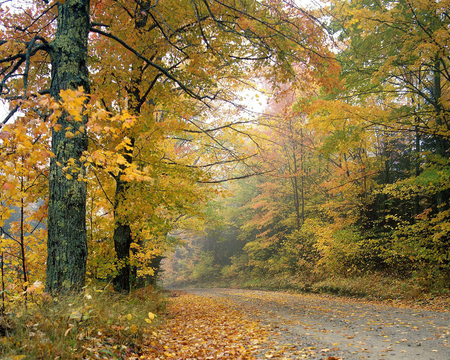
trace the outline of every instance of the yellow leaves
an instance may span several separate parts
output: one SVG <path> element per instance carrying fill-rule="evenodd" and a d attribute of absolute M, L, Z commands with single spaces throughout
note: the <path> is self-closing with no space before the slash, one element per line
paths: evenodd
<path fill-rule="evenodd" d="M 128 162 L 122 155 L 118 154 L 116 159 L 116 163 L 119 165 L 124 165 L 128 164 Z"/>
<path fill-rule="evenodd" d="M 139 326 L 135 325 L 137 324 L 132 324 L 129 329 L 129 331 L 133 334 L 137 334 L 139 330 Z"/>
<path fill-rule="evenodd" d="M 134 125 L 136 121 L 136 118 L 131 116 L 131 115 L 126 112 L 125 112 L 119 117 L 118 122 L 119 120 L 122 124 L 122 130 L 126 130 L 131 129 Z"/>
<path fill-rule="evenodd" d="M 103 108 L 102 108 L 100 104 L 96 104 L 97 110 L 92 112 L 90 115 L 90 120 L 94 125 L 93 131 L 98 132 L 101 130 L 101 126 L 99 123 L 99 121 L 107 119 L 111 114 Z"/>
<path fill-rule="evenodd" d="M 71 116 L 72 120 L 78 122 L 82 122 L 85 115 L 86 106 L 86 102 L 88 98 L 84 93 L 83 89 L 81 87 L 76 90 L 69 89 L 65 90 L 61 90 L 60 95 L 62 101 L 61 108 L 67 112 Z"/>
<path fill-rule="evenodd" d="M 146 319 L 144 320 L 148 323 L 151 324 L 154 319 L 155 319 L 156 315 L 154 313 L 150 312 L 149 312 Z"/>
<path fill-rule="evenodd" d="M 179 294 L 179 296 L 173 297 L 169 306 L 168 310 L 172 317 L 167 319 L 166 325 L 158 333 L 154 333 L 152 338 L 150 338 L 146 356 L 150 358 L 194 358 L 198 359 L 217 358 L 252 359 L 259 350 L 267 335 L 265 329 L 256 322 L 248 319 L 243 313 L 239 311 L 226 300 L 222 299 L 211 299 L 184 294 Z"/>

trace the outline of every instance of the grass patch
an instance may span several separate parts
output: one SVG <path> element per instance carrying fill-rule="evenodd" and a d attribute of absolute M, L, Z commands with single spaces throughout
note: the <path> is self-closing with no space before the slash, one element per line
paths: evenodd
<path fill-rule="evenodd" d="M 129 295 L 116 294 L 106 290 L 101 291 L 92 288 L 79 295 L 55 298 L 45 295 L 35 296 L 26 307 L 22 305 L 16 305 L 6 312 L 0 315 L 0 358 L 6 360 L 43 359 L 123 359 L 135 354 L 139 354 L 143 336 L 154 329 L 158 325 L 159 317 L 153 318 L 152 314 L 161 313 L 165 310 L 165 298 L 161 293 L 150 288 L 139 290 Z"/>

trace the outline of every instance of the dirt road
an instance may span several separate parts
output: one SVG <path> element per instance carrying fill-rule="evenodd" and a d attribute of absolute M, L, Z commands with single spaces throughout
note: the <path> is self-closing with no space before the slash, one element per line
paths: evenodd
<path fill-rule="evenodd" d="M 195 289 L 186 291 L 191 294 L 219 301 L 226 299 L 231 311 L 239 311 L 246 317 L 257 321 L 266 329 L 268 336 L 263 345 L 263 349 L 256 357 L 261 359 L 274 358 L 297 359 L 305 358 L 324 359 L 387 359 L 450 360 L 450 313 L 422 311 L 369 304 L 343 299 L 329 299 L 312 295 L 302 295 L 260 291 L 221 289 Z"/>

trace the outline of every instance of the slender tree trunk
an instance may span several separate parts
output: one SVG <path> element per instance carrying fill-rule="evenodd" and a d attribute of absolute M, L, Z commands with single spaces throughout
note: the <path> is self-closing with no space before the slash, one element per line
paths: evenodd
<path fill-rule="evenodd" d="M 2 305 L 0 308 L 0 314 L 4 312 L 5 310 L 6 297 L 5 296 L 5 287 L 4 260 L 4 252 L 2 251 L 0 256 L 1 258 L 1 266 L 0 264 L 1 270 L 1 277 L 2 289 L 1 287 L 2 293 Z M 4 234 L 3 233 L 3 228 L 0 228 L 0 235 Z"/>
<path fill-rule="evenodd" d="M 434 73 L 433 75 L 434 79 L 434 88 L 433 92 L 435 104 L 436 114 L 436 119 L 437 131 L 439 132 L 436 136 L 436 150 L 437 154 L 443 158 L 447 157 L 446 156 L 446 140 L 442 134 L 443 119 L 442 118 L 443 115 L 441 99 L 442 94 L 441 87 L 441 60 L 439 56 L 436 56 L 435 62 Z M 437 193 L 436 197 L 437 207 L 437 211 L 440 212 L 444 210 L 443 206 L 446 200 L 445 191 L 443 190 Z"/>
<path fill-rule="evenodd" d="M 440 69 L 441 59 L 437 56 L 435 61 L 434 76 L 434 88 L 433 92 L 434 96 L 436 112 L 436 122 L 439 132 L 443 131 L 441 128 L 443 123 L 442 120 L 443 111 L 442 110 L 441 98 L 442 94 L 441 87 L 441 76 Z M 436 139 L 436 146 L 437 154 L 445 158 L 445 151 L 446 153 L 445 144 L 445 139 L 441 134 L 437 134 Z"/>
<path fill-rule="evenodd" d="M 55 156 L 50 161 L 49 186 L 48 247 L 46 292 L 54 293 L 67 293 L 81 290 L 85 283 L 86 264 L 87 258 L 86 209 L 87 188 L 85 180 L 85 167 L 79 159 L 87 149 L 88 143 L 87 137 L 84 131 L 79 131 L 81 126 L 87 122 L 86 116 L 81 123 L 73 120 L 67 113 L 63 113 L 56 123 L 60 125 L 62 130 L 52 132 L 52 150 Z M 58 2 L 58 18 L 56 35 L 52 45 L 51 59 L 52 63 L 52 72 L 51 95 L 57 100 L 61 90 L 83 88 L 85 92 L 90 93 L 87 63 L 88 52 L 87 48 L 89 28 L 89 0 L 67 0 Z M 76 135 L 72 137 L 66 137 L 66 130 Z M 64 170 L 72 162 L 73 166 Z"/>
<path fill-rule="evenodd" d="M 21 196 L 20 211 L 20 237 L 21 261 L 23 276 L 24 287 L 23 285 L 25 305 L 27 302 L 27 291 L 28 287 L 27 283 L 28 281 L 28 277 L 26 265 L 25 248 L 24 219 L 24 212 L 25 204 L 23 196 Z M 21 191 L 23 194 L 24 188 L 24 181 L 22 176 L 21 178 Z M 22 162 L 23 164 L 23 157 Z"/>
<path fill-rule="evenodd" d="M 295 151 L 295 149 L 293 153 L 294 176 L 293 181 L 294 199 L 294 203 L 296 214 L 296 220 L 297 230 L 300 230 L 301 224 L 300 203 L 298 185 L 297 170 L 298 172 L 297 165 L 297 161 Z"/>
<path fill-rule="evenodd" d="M 415 133 L 415 175 L 417 178 L 420 174 L 420 153 L 421 149 L 420 142 L 420 136 L 418 124 L 420 119 L 416 118 Z M 418 215 L 420 212 L 420 197 L 417 193 L 414 198 L 414 215 Z"/>
<path fill-rule="evenodd" d="M 415 117 L 415 128 L 414 126 L 415 134 L 415 176 L 417 177 L 420 175 L 421 159 L 420 160 L 421 148 L 420 125 L 420 118 L 418 114 Z M 414 198 L 414 214 L 415 216 L 419 214 L 421 210 L 420 207 L 420 195 L 416 194 Z M 416 102 L 414 95 L 412 96 L 412 102 L 416 107 L 418 112 L 420 108 L 420 99 L 419 96 Z M 421 67 L 419 67 L 418 80 L 417 87 L 420 87 L 422 84 L 422 76 Z"/>
<path fill-rule="evenodd" d="M 296 215 L 296 226 L 297 230 L 300 230 L 302 222 L 302 218 L 303 214 L 301 214 L 300 209 L 300 198 L 299 193 L 298 176 L 297 172 L 298 172 L 297 156 L 296 152 L 297 148 L 294 137 L 292 123 L 290 120 L 289 125 L 289 135 L 292 146 L 293 171 L 294 174 L 292 183 L 293 187 L 294 200 L 294 204 Z M 303 140 L 301 137 L 301 141 Z M 302 201 L 303 204 L 303 198 Z M 302 181 L 303 183 L 303 178 Z"/>
<path fill-rule="evenodd" d="M 304 182 L 305 178 L 304 169 L 304 145 L 303 132 L 303 128 L 300 129 L 301 141 L 301 152 L 300 161 L 301 181 L 301 214 L 302 222 L 304 225 L 305 221 L 305 199 Z"/>
<path fill-rule="evenodd" d="M 116 187 L 114 202 L 114 218 L 115 224 L 113 238 L 118 264 L 118 272 L 113 281 L 115 291 L 128 293 L 131 289 L 130 276 L 131 276 L 130 253 L 130 248 L 133 241 L 132 232 L 128 219 L 120 214 L 120 207 L 123 206 L 123 202 L 127 197 L 127 192 L 130 185 L 128 181 L 121 179 L 125 172 L 126 168 L 133 163 L 133 154 L 135 142 L 135 138 L 131 136 L 129 146 L 125 151 L 123 155 L 127 165 L 122 166 L 120 173 L 115 177 Z M 138 84 L 140 80 L 132 78 L 132 83 L 134 87 L 128 91 L 129 103 L 129 110 L 134 116 L 140 113 Z"/>

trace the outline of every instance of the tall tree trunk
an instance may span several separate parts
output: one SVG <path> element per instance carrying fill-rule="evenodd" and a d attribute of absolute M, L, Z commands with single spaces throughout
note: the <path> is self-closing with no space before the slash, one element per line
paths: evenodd
<path fill-rule="evenodd" d="M 127 191 L 129 187 L 129 182 L 122 180 L 122 176 L 124 173 L 125 167 L 124 167 L 115 178 L 116 182 L 116 188 L 114 202 L 114 220 L 115 224 L 113 238 L 117 260 L 117 275 L 114 277 L 113 282 L 115 291 L 128 293 L 130 290 L 130 247 L 133 240 L 131 228 L 127 220 L 122 217 L 120 213 L 120 208 L 127 195 Z M 132 153 L 134 146 L 134 140 L 132 139 L 131 149 L 124 154 L 127 164 L 131 164 L 133 159 L 132 157 Z"/>
<path fill-rule="evenodd" d="M 128 293 L 131 289 L 130 275 L 136 275 L 135 269 L 132 271 L 130 263 L 130 248 L 133 241 L 131 228 L 128 220 L 123 218 L 119 214 L 118 208 L 126 197 L 126 193 L 129 186 L 127 182 L 122 180 L 122 176 L 126 167 L 132 164 L 135 140 L 133 136 L 130 136 L 130 145 L 123 155 L 127 163 L 115 178 L 116 182 L 115 203 L 114 215 L 115 223 L 113 238 L 116 253 L 118 261 L 118 272 L 113 281 L 115 291 Z M 131 80 L 131 86 L 127 89 L 128 105 L 128 109 L 132 115 L 139 115 L 141 111 L 141 97 L 139 89 L 142 81 L 142 61 L 138 60 L 133 65 Z M 150 5 L 150 1 L 141 1 L 136 12 L 135 25 L 135 29 L 139 30 L 144 28 L 147 24 L 148 16 L 147 10 Z M 132 282 L 136 283 L 136 279 Z"/>
<path fill-rule="evenodd" d="M 5 284 L 4 264 L 4 252 L 2 251 L 0 255 L 0 260 L 1 276 L 1 280 L 2 288 L 1 286 L 2 300 L 2 304 L 0 307 L 0 313 L 2 313 L 4 312 L 6 308 L 5 309 L 6 298 L 5 293 L 6 295 L 5 289 L 6 291 Z M 3 235 L 3 228 L 0 228 L 0 235 Z"/>
<path fill-rule="evenodd" d="M 27 305 L 27 300 L 28 278 L 26 262 L 25 249 L 25 238 L 24 223 L 25 219 L 24 217 L 25 203 L 24 198 L 25 197 L 21 196 L 20 209 L 20 239 L 21 261 L 23 275 L 23 279 L 24 285 L 23 285 L 25 305 Z M 21 180 L 21 192 L 23 195 L 24 189 L 24 180 L 22 175 Z M 23 164 L 23 156 L 22 158 L 22 166 Z"/>
<path fill-rule="evenodd" d="M 304 145 L 303 132 L 303 128 L 300 129 L 301 145 L 300 168 L 301 174 L 301 212 L 302 224 L 306 223 L 305 222 L 305 193 L 304 184 L 305 180 L 304 165 Z"/>
<path fill-rule="evenodd" d="M 433 73 L 434 87 L 433 92 L 435 105 L 436 115 L 436 122 L 438 134 L 436 136 L 436 153 L 443 158 L 447 157 L 446 156 L 446 138 L 442 135 L 443 119 L 442 99 L 441 98 L 442 94 L 441 79 L 441 60 L 439 56 L 436 56 L 435 61 Z M 436 194 L 437 211 L 440 212 L 444 210 L 444 203 L 446 200 L 446 190 L 441 190 Z"/>
<path fill-rule="evenodd" d="M 56 123 L 60 125 L 62 130 L 52 132 L 52 150 L 55 156 L 50 161 L 49 186 L 48 247 L 46 292 L 54 293 L 67 293 L 81 290 L 85 283 L 85 279 L 87 255 L 87 239 L 85 218 L 86 208 L 87 186 L 84 180 L 85 172 L 85 167 L 80 160 L 83 152 L 87 150 L 88 140 L 84 131 L 78 129 L 87 122 L 87 117 L 83 118 L 82 123 L 73 120 L 67 113 L 63 113 Z M 87 94 L 90 90 L 89 85 L 87 62 L 88 52 L 87 48 L 89 28 L 89 0 L 67 0 L 63 2 L 58 2 L 58 18 L 56 35 L 52 45 L 51 59 L 52 65 L 52 73 L 51 94 L 55 99 L 59 98 L 60 91 L 64 89 L 75 89 L 82 87 Z M 69 160 L 74 162 L 69 171 L 62 169 L 69 165 Z M 72 137 L 66 137 L 66 130 L 76 135 Z"/>
<path fill-rule="evenodd" d="M 123 176 L 127 167 L 133 163 L 133 155 L 135 143 L 135 138 L 130 135 L 130 140 L 129 147 L 124 151 L 123 156 L 126 161 L 125 165 L 121 167 L 119 174 L 115 177 L 116 185 L 114 211 L 114 218 L 115 224 L 113 238 L 118 264 L 118 272 L 113 281 L 115 291 L 128 293 L 131 289 L 131 285 L 130 278 L 131 274 L 130 255 L 130 248 L 133 241 L 132 232 L 129 221 L 126 217 L 121 216 L 119 208 L 127 197 L 127 192 L 130 185 L 127 180 L 123 180 Z M 127 90 L 128 100 L 128 108 L 131 114 L 136 115 L 140 114 L 140 101 L 139 86 L 142 79 L 133 77 L 131 78 L 131 88 Z"/>
<path fill-rule="evenodd" d="M 296 229 L 300 231 L 301 225 L 304 221 L 304 213 L 303 190 L 303 172 L 302 174 L 302 180 L 301 178 L 302 188 L 301 190 L 302 194 L 302 210 L 300 210 L 300 201 L 298 179 L 298 169 L 297 158 L 296 151 L 297 153 L 296 139 L 294 139 L 294 133 L 291 120 L 289 122 L 289 135 L 292 146 L 293 171 L 293 177 L 292 182 L 294 198 L 294 204 L 296 215 Z M 303 134 L 301 131 L 301 141 L 303 141 Z M 303 164 L 301 164 L 302 170 L 303 171 Z M 301 154 L 301 156 L 301 162 L 303 159 Z"/>
<path fill-rule="evenodd" d="M 300 230 L 301 226 L 301 221 L 300 204 L 300 200 L 298 186 L 298 180 L 297 175 L 298 177 L 297 171 L 298 173 L 296 154 L 295 155 L 295 150 L 294 148 L 293 157 L 294 174 L 293 181 L 294 200 L 294 204 L 296 213 L 296 224 L 297 230 Z"/>

